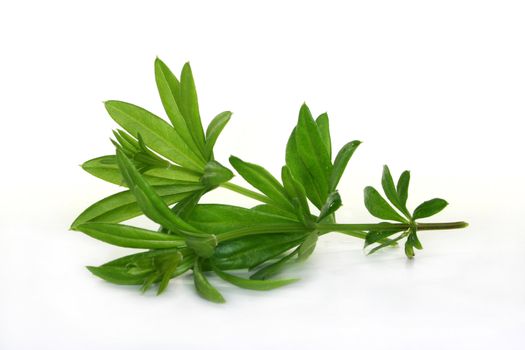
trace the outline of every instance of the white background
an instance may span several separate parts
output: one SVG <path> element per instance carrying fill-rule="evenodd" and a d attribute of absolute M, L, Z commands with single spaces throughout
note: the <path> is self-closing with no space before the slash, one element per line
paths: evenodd
<path fill-rule="evenodd" d="M 525 300 L 524 163 L 525 69 L 525 9 L 522 1 L 324 1 L 312 2 L 154 1 L 116 1 L 0 1 L 0 175 L 0 349 L 6 349 L 266 349 L 521 349 L 525 348 Z M 329 111 L 335 148 L 352 139 L 364 140 L 339 188 L 345 201 L 338 218 L 344 222 L 374 222 L 362 205 L 362 187 L 379 184 L 382 165 L 388 163 L 396 176 L 404 169 L 412 170 L 410 206 L 439 195 L 451 203 L 436 221 L 467 220 L 469 229 L 420 234 L 425 249 L 412 261 L 406 261 L 400 248 L 365 257 L 356 238 L 324 236 L 311 260 L 286 274 L 301 277 L 301 282 L 280 290 L 264 293 L 243 291 L 212 278 L 229 302 L 216 306 L 197 297 L 189 275 L 173 282 L 164 296 L 142 295 L 135 288 L 110 285 L 92 276 L 83 266 L 96 265 L 129 252 L 68 231 L 69 223 L 89 204 L 119 189 L 86 174 L 77 166 L 87 159 L 113 152 L 109 139 L 113 125 L 100 102 L 109 99 L 123 99 L 162 114 L 153 76 L 153 60 L 157 55 L 176 71 L 191 59 L 205 124 L 219 111 L 232 110 L 235 114 L 217 145 L 216 157 L 225 164 L 230 154 L 262 164 L 276 174 L 284 160 L 284 146 L 304 100 L 315 114 Z M 231 193 L 216 191 L 205 200 L 249 205 L 253 203 Z"/>

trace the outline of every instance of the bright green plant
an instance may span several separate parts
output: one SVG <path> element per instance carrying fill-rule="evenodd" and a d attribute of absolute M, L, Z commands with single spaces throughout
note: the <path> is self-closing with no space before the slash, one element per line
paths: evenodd
<path fill-rule="evenodd" d="M 213 302 L 225 302 L 223 296 L 206 278 L 211 273 L 238 287 L 255 290 L 269 290 L 292 283 L 297 279 L 272 279 L 291 264 L 307 259 L 313 252 L 319 237 L 330 232 L 337 232 L 364 240 L 370 254 L 405 239 L 405 254 L 412 259 L 415 249 L 423 249 L 418 237 L 419 231 L 463 228 L 468 225 L 463 222 L 441 223 L 421 223 L 417 220 L 435 215 L 447 205 L 446 201 L 436 198 L 423 203 L 411 213 L 407 207 L 410 172 L 404 171 L 395 184 L 388 166 L 384 167 L 381 183 L 386 199 L 373 187 L 365 187 L 365 206 L 372 215 L 384 221 L 379 223 L 347 224 L 336 223 L 335 212 L 343 205 L 337 187 L 349 161 L 361 142 L 357 141 L 348 142 L 333 158 L 328 117 L 325 113 L 314 119 L 306 104 L 301 107 L 297 124 L 290 136 L 286 149 L 286 163 L 282 168 L 280 180 L 259 165 L 231 156 L 229 162 L 236 172 L 255 189 L 248 189 L 229 182 L 234 175 L 231 170 L 215 160 L 213 148 L 221 132 L 230 119 L 231 112 L 222 112 L 212 120 L 205 131 L 202 125 L 193 76 L 189 64 L 184 65 L 179 80 L 160 59 L 155 60 L 155 77 L 161 100 L 171 124 L 142 108 L 121 101 L 106 101 L 105 106 L 109 114 L 122 129 L 114 131 L 116 153 L 90 160 L 82 165 L 85 170 L 98 178 L 128 188 L 88 207 L 72 224 L 72 229 L 113 245 L 145 250 L 89 269 L 96 276 L 116 284 L 141 285 L 144 292 L 155 283 L 159 294 L 165 290 L 170 280 L 192 270 L 196 289 L 201 296 Z M 219 186 L 262 202 L 252 209 L 220 204 L 199 204 L 201 197 Z M 158 232 L 121 223 L 142 214 L 159 225 Z M 237 275 L 242 269 L 251 272 L 248 278 Z"/>

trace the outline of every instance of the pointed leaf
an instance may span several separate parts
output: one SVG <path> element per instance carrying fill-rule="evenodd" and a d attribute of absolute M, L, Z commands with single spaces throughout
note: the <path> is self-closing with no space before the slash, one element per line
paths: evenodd
<path fill-rule="evenodd" d="M 270 280 L 252 280 L 243 278 L 227 273 L 216 268 L 213 268 L 213 270 L 219 277 L 228 282 L 238 287 L 246 289 L 261 291 L 271 290 L 277 288 L 290 284 L 294 282 L 298 281 L 298 279 L 292 279 Z"/>
<path fill-rule="evenodd" d="M 113 245 L 130 248 L 153 249 L 159 249 L 180 247 L 185 246 L 184 240 L 176 236 L 166 234 L 126 225 L 106 223 L 85 223 L 74 228 L 94 238 Z"/>
<path fill-rule="evenodd" d="M 408 196 L 408 192 L 410 179 L 410 172 L 408 171 L 404 171 L 401 175 L 399 179 L 397 184 L 397 188 L 396 188 L 400 204 L 402 205 L 405 210 L 407 209 L 406 205 Z"/>
<path fill-rule="evenodd" d="M 318 219 L 318 222 L 320 222 L 327 217 L 335 213 L 342 205 L 342 201 L 340 196 L 338 192 L 336 191 L 330 193 L 325 203 L 321 209 Z"/>
<path fill-rule="evenodd" d="M 311 232 L 306 238 L 302 244 L 300 245 L 298 253 L 298 259 L 299 261 L 303 261 L 307 259 L 313 252 L 315 248 L 318 239 L 318 235 L 317 232 Z"/>
<path fill-rule="evenodd" d="M 254 187 L 270 198 L 275 205 L 286 210 L 291 210 L 291 204 L 288 200 L 286 192 L 284 188 L 277 179 L 261 166 L 243 161 L 235 156 L 230 156 L 230 163 L 241 176 Z"/>
<path fill-rule="evenodd" d="M 178 267 L 183 259 L 183 255 L 179 253 L 180 254 L 175 255 L 166 261 L 162 265 L 162 277 L 158 288 L 157 295 L 162 294 L 166 289 L 171 279 L 176 272 Z"/>
<path fill-rule="evenodd" d="M 144 281 L 144 276 L 136 275 L 129 273 L 127 268 L 112 266 L 102 266 L 98 267 L 92 266 L 85 267 L 93 274 L 98 277 L 102 279 L 111 283 L 122 285 L 141 285 Z"/>
<path fill-rule="evenodd" d="M 236 206 L 217 204 L 199 204 L 194 209 L 189 217 L 187 218 L 187 222 L 201 231 L 220 236 L 221 233 L 228 232 L 251 226 L 255 224 L 263 225 L 266 224 L 289 224 L 298 222 L 296 218 L 290 218 L 277 215 L 273 213 L 265 212 L 253 209 L 249 209 Z"/>
<path fill-rule="evenodd" d="M 242 237 L 237 239 L 224 242 L 218 245 L 213 256 L 210 260 L 211 263 L 220 269 L 225 270 L 251 268 L 278 256 L 301 243 L 304 238 L 304 233 L 289 234 L 275 233 L 270 234 Z"/>
<path fill-rule="evenodd" d="M 389 169 L 387 165 L 384 165 L 383 170 L 382 179 L 381 181 L 383 189 L 389 201 L 408 218 L 410 217 L 409 211 L 405 209 L 404 205 L 402 205 L 392 177 Z"/>
<path fill-rule="evenodd" d="M 196 289 L 200 296 L 210 301 L 217 303 L 224 303 L 225 299 L 218 290 L 211 285 L 205 276 L 202 270 L 201 265 L 201 259 L 196 259 L 195 264 L 193 269 L 194 273 L 194 282 Z"/>
<path fill-rule="evenodd" d="M 155 61 L 155 77 L 160 97 L 165 110 L 174 128 L 188 146 L 192 149 L 197 149 L 197 146 L 193 139 L 188 125 L 179 108 L 180 84 L 176 77 L 163 61 L 157 58 Z"/>
<path fill-rule="evenodd" d="M 307 225 L 312 222 L 309 208 L 305 191 L 301 184 L 297 181 L 293 177 L 288 167 L 284 166 L 282 169 L 282 179 L 284 187 L 289 199 L 292 204 L 293 210 L 296 214 L 299 220 Z"/>
<path fill-rule="evenodd" d="M 180 165 L 195 171 L 201 171 L 205 164 L 204 158 L 193 150 L 186 144 L 181 136 L 166 122 L 157 116 L 142 108 L 131 104 L 119 101 L 106 101 L 105 107 L 112 118 L 122 127 L 132 135 L 136 135 L 140 133 L 149 147 L 160 154 Z"/>
<path fill-rule="evenodd" d="M 401 222 L 405 222 L 406 220 L 398 214 L 374 188 L 369 186 L 365 188 L 364 193 L 364 199 L 365 205 L 369 212 L 374 216 L 381 219 L 387 220 L 391 220 Z"/>
<path fill-rule="evenodd" d="M 321 138 L 320 132 L 307 106 L 304 103 L 300 110 L 295 139 L 299 156 L 311 175 L 317 188 L 323 203 L 328 195 L 330 183 L 329 183 L 332 172 L 332 164 L 327 150 Z"/>
<path fill-rule="evenodd" d="M 189 63 L 186 63 L 183 67 L 181 74 L 179 107 L 184 117 L 189 130 L 195 143 L 202 154 L 205 154 L 205 142 L 204 133 L 200 117 L 198 101 L 193 75 Z"/>
<path fill-rule="evenodd" d="M 143 175 L 150 185 L 167 185 L 179 183 L 186 183 L 191 182 L 198 183 L 199 181 L 200 175 L 189 171 L 183 168 L 175 166 L 170 166 L 170 168 L 155 168 L 145 171 Z M 125 182 L 124 182 L 114 155 L 109 155 L 92 159 L 82 164 L 82 168 L 88 173 L 105 181 L 121 186 L 126 186 Z"/>
<path fill-rule="evenodd" d="M 228 111 L 226 111 L 217 115 L 210 123 L 207 128 L 206 132 L 206 136 L 205 155 L 207 160 L 213 159 L 213 149 L 217 140 L 219 136 L 231 117 L 232 113 Z"/>
<path fill-rule="evenodd" d="M 296 215 L 272 205 L 266 204 L 261 204 L 251 208 L 251 209 L 256 211 L 274 215 L 285 219 L 289 219 L 293 221 L 296 221 L 297 219 Z"/>
<path fill-rule="evenodd" d="M 83 223 L 91 221 L 110 223 L 118 223 L 132 218 L 142 214 L 141 210 L 132 191 L 123 191 L 105 198 L 95 203 L 89 207 L 76 218 L 72 225 L 73 228 Z M 162 199 L 168 205 L 175 203 L 191 195 L 194 191 L 198 191 L 202 189 L 202 185 L 169 185 L 167 186 L 154 186 L 154 190 Z"/>
<path fill-rule="evenodd" d="M 406 237 L 406 233 L 403 233 L 398 236 L 392 239 L 384 239 L 384 242 L 381 244 L 375 247 L 368 252 L 367 255 L 370 255 L 378 251 L 379 250 L 389 246 L 392 246 L 397 242 L 403 238 Z"/>
<path fill-rule="evenodd" d="M 339 182 L 346 168 L 348 163 L 356 149 L 361 143 L 361 141 L 353 141 L 344 145 L 338 153 L 334 162 L 332 174 L 330 180 L 330 190 L 332 191 L 336 189 Z"/>
<path fill-rule="evenodd" d="M 266 266 L 259 270 L 254 274 L 250 276 L 250 279 L 259 280 L 265 280 L 278 274 L 282 271 L 294 256 L 298 254 L 299 248 L 297 248 L 291 253 L 285 256 L 276 262 Z"/>
<path fill-rule="evenodd" d="M 331 139 L 329 125 L 329 119 L 327 113 L 323 113 L 316 119 L 316 123 L 318 127 L 321 137 L 322 140 L 325 145 L 326 148 L 329 156 L 330 161 L 332 157 L 331 143 Z"/>
<path fill-rule="evenodd" d="M 435 198 L 421 204 L 414 210 L 413 217 L 414 220 L 428 217 L 432 216 L 438 213 L 444 209 L 448 204 L 445 200 L 439 198 Z"/>

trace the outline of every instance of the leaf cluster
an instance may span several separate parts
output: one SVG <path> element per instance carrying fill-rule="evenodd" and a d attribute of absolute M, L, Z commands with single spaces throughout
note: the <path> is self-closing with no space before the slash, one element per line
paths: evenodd
<path fill-rule="evenodd" d="M 71 228 L 98 240 L 117 246 L 144 250 L 97 266 L 87 267 L 93 274 L 111 283 L 142 286 L 143 292 L 156 284 L 158 295 L 166 290 L 170 280 L 191 270 L 196 291 L 207 300 L 220 303 L 226 300 L 208 279 L 211 274 L 242 289 L 268 290 L 288 285 L 298 279 L 273 279 L 291 264 L 306 260 L 314 251 L 319 237 L 333 230 L 365 240 L 365 246 L 375 245 L 371 252 L 393 244 L 406 236 L 405 251 L 410 258 L 414 255 L 413 250 L 422 248 L 417 236 L 418 225 L 415 220 L 436 214 L 446 206 L 446 201 L 435 199 L 423 203 L 410 213 L 406 207 L 410 174 L 404 171 L 395 186 L 388 167 L 384 168 L 382 182 L 386 200 L 372 187 L 365 188 L 365 205 L 371 214 L 380 219 L 399 223 L 361 224 L 337 224 L 335 213 L 343 205 L 337 187 L 348 163 L 361 142 L 352 141 L 344 145 L 333 158 L 328 114 L 324 113 L 314 119 L 305 103 L 300 109 L 297 124 L 291 133 L 286 148 L 285 161 L 279 179 L 260 165 L 231 156 L 229 162 L 234 171 L 253 188 L 248 189 L 230 182 L 234 175 L 233 171 L 215 159 L 214 146 L 232 114 L 228 110 L 215 116 L 204 131 L 192 70 L 188 62 L 184 65 L 178 79 L 158 57 L 155 61 L 155 78 L 161 102 L 169 122 L 141 107 L 123 101 L 106 101 L 105 109 L 121 129 L 114 130 L 112 142 L 116 153 L 92 159 L 81 165 L 87 172 L 103 180 L 126 188 L 120 192 L 100 200 L 83 211 L 72 224 Z M 260 201 L 259 205 L 249 208 L 223 204 L 202 204 L 201 197 L 220 186 Z M 124 222 L 142 214 L 159 226 L 156 230 L 132 226 Z"/>

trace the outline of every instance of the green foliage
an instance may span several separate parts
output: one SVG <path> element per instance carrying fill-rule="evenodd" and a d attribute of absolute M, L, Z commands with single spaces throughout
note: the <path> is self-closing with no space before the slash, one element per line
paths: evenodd
<path fill-rule="evenodd" d="M 141 286 L 143 292 L 156 285 L 158 294 L 164 293 L 171 279 L 193 270 L 193 282 L 199 295 L 212 302 L 225 303 L 224 298 L 206 277 L 212 274 L 237 287 L 254 290 L 269 290 L 290 284 L 298 279 L 271 279 L 291 265 L 304 261 L 312 255 L 320 238 L 330 232 L 337 232 L 363 240 L 369 255 L 387 247 L 395 246 L 405 237 L 404 250 L 408 258 L 414 258 L 414 249 L 423 249 L 418 236 L 421 231 L 467 227 L 465 222 L 421 223 L 416 220 L 433 216 L 445 208 L 447 202 L 437 198 L 421 203 L 411 214 L 407 206 L 410 172 L 403 171 L 396 184 L 388 167 L 384 166 L 381 181 L 384 196 L 372 187 L 365 187 L 364 205 L 372 215 L 387 222 L 347 224 L 336 223 L 336 214 L 343 204 L 337 187 L 360 141 L 351 141 L 342 146 L 333 160 L 329 117 L 325 112 L 315 119 L 305 103 L 301 106 L 296 124 L 287 142 L 285 160 L 279 179 L 258 164 L 246 162 L 234 156 L 229 159 L 233 168 L 254 190 L 231 183 L 234 173 L 215 158 L 214 147 L 232 115 L 229 111 L 218 113 L 204 129 L 193 74 L 188 62 L 183 66 L 179 79 L 158 57 L 155 61 L 155 80 L 162 105 L 167 116 L 167 121 L 139 106 L 120 101 L 106 101 L 105 107 L 111 118 L 123 129 L 114 130 L 112 142 L 116 149 L 115 154 L 90 159 L 81 167 L 93 176 L 128 189 L 97 201 L 81 213 L 70 227 L 104 243 L 143 251 L 96 266 L 88 266 L 89 271 L 103 280 L 117 284 Z M 261 203 L 250 208 L 224 204 L 201 204 L 208 193 L 222 187 L 248 197 Z M 156 231 L 122 223 L 143 214 L 160 226 Z M 251 274 L 250 278 L 239 277 L 242 271 Z"/>

